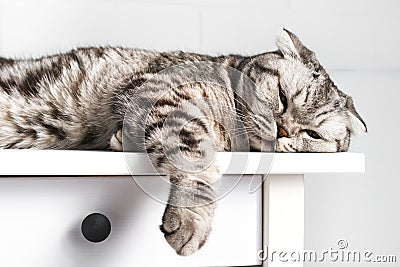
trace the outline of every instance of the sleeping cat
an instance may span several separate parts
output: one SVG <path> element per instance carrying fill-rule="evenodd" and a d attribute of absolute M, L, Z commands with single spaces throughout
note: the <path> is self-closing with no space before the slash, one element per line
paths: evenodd
<path fill-rule="evenodd" d="M 160 227 L 167 241 L 179 255 L 190 255 L 202 247 L 211 231 L 211 223 L 215 207 L 216 185 L 221 175 L 217 161 L 209 161 L 210 155 L 216 151 L 242 150 L 233 148 L 232 137 L 246 133 L 249 151 L 301 152 L 336 152 L 347 151 L 352 134 L 366 132 L 366 125 L 356 111 L 351 97 L 338 90 L 312 52 L 303 45 L 293 33 L 283 30 L 276 42 L 278 50 L 249 57 L 233 55 L 215 57 L 183 52 L 160 53 L 133 49 L 107 47 L 101 48 L 80 48 L 64 54 L 27 60 L 0 59 L 0 148 L 17 149 L 100 149 L 127 150 L 124 142 L 142 130 L 143 148 L 158 171 L 168 174 L 171 185 L 169 200 Z M 193 69 L 219 80 L 219 84 L 198 82 L 186 83 L 182 72 Z M 228 69 L 233 69 L 249 79 L 258 90 L 250 92 L 237 85 L 239 79 Z M 176 65 L 184 67 L 175 72 L 160 75 L 163 71 Z M 241 130 L 236 128 L 233 117 L 239 118 L 242 125 Z M 196 169 L 184 169 L 190 165 Z"/>

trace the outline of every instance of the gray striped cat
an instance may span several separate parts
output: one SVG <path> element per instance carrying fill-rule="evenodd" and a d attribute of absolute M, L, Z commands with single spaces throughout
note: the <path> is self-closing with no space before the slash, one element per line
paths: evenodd
<path fill-rule="evenodd" d="M 217 161 L 210 161 L 214 152 L 237 150 L 292 152 L 332 152 L 347 151 L 352 134 L 366 132 L 366 126 L 354 107 L 352 98 L 339 91 L 312 52 L 304 46 L 294 34 L 284 29 L 277 40 L 278 50 L 249 57 L 232 55 L 214 57 L 205 55 L 179 52 L 162 53 L 131 49 L 107 47 L 101 48 L 83 48 L 59 55 L 27 60 L 0 59 L 0 148 L 17 149 L 87 149 L 146 150 L 156 169 L 169 175 L 171 189 L 167 206 L 160 227 L 167 241 L 179 255 L 190 255 L 202 247 L 210 233 L 215 204 L 217 182 L 221 175 Z M 207 76 L 211 76 L 219 83 L 195 82 L 187 83 L 182 73 L 193 68 Z M 238 85 L 242 76 L 232 76 L 229 69 L 233 69 L 248 77 L 258 90 L 248 92 Z M 248 146 L 241 146 L 233 143 L 234 137 L 245 134 Z M 138 133 L 140 137 L 132 147 L 124 145 Z M 177 65 L 186 67 L 174 72 L 162 72 Z M 237 128 L 237 117 L 242 126 Z M 200 66 L 200 62 L 209 62 Z"/>

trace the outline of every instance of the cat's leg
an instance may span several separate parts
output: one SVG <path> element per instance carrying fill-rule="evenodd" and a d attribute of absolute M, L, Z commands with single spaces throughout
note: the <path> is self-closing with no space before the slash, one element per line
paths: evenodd
<path fill-rule="evenodd" d="M 114 151 L 123 151 L 122 140 L 122 129 L 120 129 L 112 135 L 110 141 L 110 148 Z"/>
<path fill-rule="evenodd" d="M 189 175 L 177 178 L 178 174 L 173 175 L 170 179 L 177 179 L 172 182 L 170 194 L 167 207 L 162 218 L 162 224 L 160 228 L 169 244 L 174 248 L 179 255 L 186 256 L 198 251 L 205 243 L 212 229 L 211 225 L 216 205 L 216 189 L 214 184 L 208 182 L 209 178 L 219 176 L 219 170 L 214 170 L 202 175 Z"/>
<path fill-rule="evenodd" d="M 172 127 L 165 126 L 153 132 L 154 133 L 147 141 L 146 147 L 153 165 L 162 173 L 167 173 L 171 184 L 171 188 L 167 206 L 165 210 L 160 228 L 168 242 L 179 255 L 189 255 L 200 249 L 206 241 L 211 231 L 211 226 L 214 213 L 217 187 L 218 181 L 221 175 L 218 163 L 214 160 L 215 152 L 215 147 L 213 143 L 213 130 L 206 119 L 197 119 L 189 121 L 185 125 L 177 116 L 185 117 L 185 113 L 177 113 Z"/>

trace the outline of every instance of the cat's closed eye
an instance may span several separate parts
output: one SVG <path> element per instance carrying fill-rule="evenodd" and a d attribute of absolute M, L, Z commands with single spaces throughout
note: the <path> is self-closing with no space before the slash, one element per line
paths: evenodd
<path fill-rule="evenodd" d="M 283 106 L 283 114 L 286 111 L 287 107 L 287 99 L 285 94 L 282 88 L 279 85 L 279 98 Z"/>
<path fill-rule="evenodd" d="M 307 129 L 308 130 L 304 130 L 305 133 L 309 136 L 314 139 L 322 139 L 321 135 L 320 135 L 315 131 Z"/>

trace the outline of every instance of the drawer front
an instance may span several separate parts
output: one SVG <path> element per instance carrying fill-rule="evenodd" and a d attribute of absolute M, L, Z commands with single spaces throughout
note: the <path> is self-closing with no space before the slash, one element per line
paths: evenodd
<path fill-rule="evenodd" d="M 213 230 L 206 245 L 198 252 L 191 256 L 183 257 L 176 255 L 173 249 L 168 245 L 159 229 L 165 204 L 148 195 L 143 188 L 151 188 L 151 194 L 165 200 L 168 195 L 168 185 L 161 182 L 162 178 L 154 176 L 136 177 L 137 183 L 130 177 L 31 177 L 0 178 L 0 266 L 15 267 L 85 267 L 180 266 L 243 266 L 261 264 L 257 259 L 257 253 L 261 248 L 262 231 L 261 226 L 261 191 L 250 194 L 248 190 L 252 176 L 244 176 L 236 186 L 237 177 L 227 175 L 222 178 L 222 191 L 233 188 L 228 194 L 219 200 L 213 223 Z M 86 240 L 81 233 L 81 222 L 89 214 L 94 212 L 102 213 L 110 219 L 112 226 L 111 234 L 104 242 L 92 243 Z M 255 176 L 260 182 L 262 176 Z"/>

